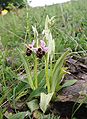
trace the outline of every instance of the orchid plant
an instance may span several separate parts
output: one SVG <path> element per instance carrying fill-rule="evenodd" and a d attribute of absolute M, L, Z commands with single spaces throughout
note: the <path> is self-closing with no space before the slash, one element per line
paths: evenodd
<path fill-rule="evenodd" d="M 30 70 L 29 67 L 26 62 L 25 58 L 19 50 L 21 58 L 24 64 L 25 69 L 27 74 L 28 83 L 30 87 L 32 90 L 31 95 L 30 93 L 29 99 L 31 100 L 36 97 L 40 96 L 40 104 L 38 103 L 39 106 L 37 106 L 33 109 L 40 108 L 45 113 L 46 110 L 48 105 L 51 100 L 56 99 L 56 93 L 61 89 L 65 86 L 64 85 L 60 86 L 61 81 L 66 73 L 67 73 L 66 68 L 63 67 L 63 63 L 65 62 L 66 57 L 69 53 L 69 50 L 68 50 L 63 54 L 62 54 L 56 62 L 55 64 L 52 63 L 54 58 L 55 52 L 55 42 L 53 38 L 51 33 L 50 28 L 49 26 L 54 23 L 54 18 L 53 16 L 50 20 L 48 16 L 46 18 L 45 24 L 45 28 L 43 32 L 42 33 L 43 38 L 41 39 L 38 38 L 38 33 L 36 27 L 32 26 L 32 27 L 34 34 L 34 39 L 30 44 L 26 45 L 26 55 L 29 57 L 33 56 L 34 60 L 34 70 L 33 77 L 32 74 L 33 71 Z M 38 69 L 39 64 L 39 60 L 43 60 L 45 68 L 44 67 L 43 71 L 39 71 L 39 67 Z M 28 103 L 29 108 L 32 106 L 29 106 L 33 103 L 35 103 L 38 101 L 32 101 Z M 69 86 L 76 82 L 74 82 L 68 85 Z M 66 83 L 65 87 L 67 85 Z"/>

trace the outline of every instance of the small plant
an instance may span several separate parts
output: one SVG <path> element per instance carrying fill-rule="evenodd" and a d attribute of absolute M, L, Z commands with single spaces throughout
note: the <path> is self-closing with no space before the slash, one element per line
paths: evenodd
<path fill-rule="evenodd" d="M 63 67 L 63 64 L 65 61 L 66 56 L 69 54 L 69 50 L 68 50 L 63 54 L 62 54 L 56 62 L 55 64 L 52 63 L 54 58 L 55 50 L 55 42 L 53 38 L 52 37 L 51 30 L 50 32 L 49 26 L 51 23 L 52 22 L 53 24 L 54 18 L 53 16 L 50 20 L 48 16 L 46 18 L 45 27 L 44 32 L 43 30 L 42 40 L 39 39 L 38 34 L 36 27 L 32 27 L 33 29 L 34 35 L 34 39 L 32 43 L 27 45 L 26 46 L 26 54 L 30 59 L 32 56 L 33 61 L 31 62 L 34 63 L 34 70 L 31 70 L 29 67 L 25 58 L 22 54 L 20 50 L 19 50 L 21 58 L 24 64 L 25 69 L 27 74 L 27 81 L 29 85 L 29 86 L 32 90 L 32 92 L 30 94 L 29 99 L 31 100 L 28 104 L 29 109 L 31 107 L 31 110 L 34 111 L 34 110 L 40 108 L 44 114 L 48 106 L 50 101 L 56 99 L 56 93 L 64 87 L 70 86 L 76 82 L 76 80 L 74 80 L 70 82 L 65 82 L 67 83 L 61 86 L 60 84 L 62 79 L 66 73 L 67 73 L 66 68 Z M 45 67 L 41 72 L 39 67 L 39 62 L 43 62 Z M 38 97 L 39 95 L 40 97 L 40 106 L 38 102 L 38 106 L 35 106 L 38 101 L 33 101 L 33 99 Z M 29 105 L 34 105 L 32 107 Z"/>

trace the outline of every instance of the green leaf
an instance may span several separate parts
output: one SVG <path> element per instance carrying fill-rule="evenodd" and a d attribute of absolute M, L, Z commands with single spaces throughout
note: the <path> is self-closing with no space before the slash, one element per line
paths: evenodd
<path fill-rule="evenodd" d="M 33 89 L 34 91 L 34 86 L 32 78 L 30 73 L 30 69 L 29 68 L 26 60 L 19 49 L 18 50 L 20 54 L 21 59 L 23 63 L 27 74 L 28 82 L 32 90 Z"/>
<path fill-rule="evenodd" d="M 69 80 L 63 84 L 62 87 L 63 88 L 68 87 L 76 83 L 78 81 L 76 80 Z"/>
<path fill-rule="evenodd" d="M 45 85 L 45 81 L 44 77 L 45 79 L 44 73 L 45 75 L 45 71 L 43 70 L 41 71 L 40 71 L 37 78 L 38 78 L 38 83 L 40 84 L 37 84 L 41 87 L 43 87 Z"/>
<path fill-rule="evenodd" d="M 39 88 L 35 89 L 37 90 L 32 91 L 29 97 L 29 101 L 30 100 L 34 97 L 41 96 L 39 95 L 43 92 L 46 93 L 46 89 L 45 89 L 41 87 Z"/>
<path fill-rule="evenodd" d="M 0 114 L 0 119 L 3 119 L 3 115 L 1 111 Z"/>
<path fill-rule="evenodd" d="M 61 80 L 67 72 L 66 73 L 67 68 L 66 67 L 62 67 L 60 70 L 60 74 L 59 75 L 58 80 L 61 81 Z M 62 89 L 62 86 L 61 86 L 59 81 L 56 86 L 56 92 L 57 92 Z"/>
<path fill-rule="evenodd" d="M 29 102 L 27 102 L 27 104 L 29 108 L 31 111 L 32 112 L 37 109 L 39 109 L 39 103 L 37 99 L 35 99 Z"/>
<path fill-rule="evenodd" d="M 44 114 L 46 110 L 49 103 L 50 102 L 53 95 L 53 93 L 47 93 L 49 94 L 41 93 L 40 100 L 40 107 Z"/>
<path fill-rule="evenodd" d="M 8 118 L 11 119 L 24 119 L 26 115 L 27 117 L 28 113 L 29 112 L 20 112 L 18 113 L 13 115 Z"/>
<path fill-rule="evenodd" d="M 51 85 L 51 91 L 54 92 L 58 83 L 60 83 L 61 79 L 59 76 L 60 76 L 61 70 L 62 67 L 66 57 L 69 53 L 69 50 L 67 50 L 57 61 L 54 67 L 52 77 L 52 85 L 51 83 L 52 87 Z"/>
<path fill-rule="evenodd" d="M 16 89 L 16 93 L 17 95 L 21 93 L 23 91 L 29 88 L 29 85 L 23 82 L 21 82 L 17 84 Z"/>

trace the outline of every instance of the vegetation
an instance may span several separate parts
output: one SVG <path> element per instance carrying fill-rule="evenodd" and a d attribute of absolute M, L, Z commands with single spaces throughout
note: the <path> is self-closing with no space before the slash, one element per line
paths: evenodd
<path fill-rule="evenodd" d="M 28 118 L 34 118 L 34 117 L 38 119 L 43 118 L 43 119 L 47 118 L 58 119 L 60 115 L 55 116 L 54 113 L 46 115 L 46 111 L 50 109 L 49 105 L 50 101 L 53 102 L 58 99 L 57 95 L 62 89 L 70 86 L 74 84 L 78 80 L 71 80 L 61 85 L 62 80 L 67 72 L 69 73 L 65 66 L 67 57 L 75 55 L 78 57 L 82 57 L 87 56 L 87 18 L 87 6 L 86 8 L 87 0 L 80 0 L 78 1 L 72 1 L 64 4 L 48 6 L 36 8 L 32 8 L 26 5 L 26 7 L 18 10 L 15 6 L 11 6 L 11 10 L 5 15 L 0 14 L 0 80 L 0 119 L 3 119 L 5 116 L 7 119 Z"/>

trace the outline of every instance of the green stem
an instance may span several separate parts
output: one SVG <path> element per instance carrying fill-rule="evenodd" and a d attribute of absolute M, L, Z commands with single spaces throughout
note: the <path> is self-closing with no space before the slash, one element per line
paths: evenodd
<path fill-rule="evenodd" d="M 34 68 L 35 72 L 35 88 L 38 88 L 38 84 L 37 73 L 37 64 L 38 66 L 37 58 L 35 58 L 35 70 Z"/>
<path fill-rule="evenodd" d="M 48 72 L 48 62 L 49 61 L 45 60 L 45 72 L 46 78 L 46 82 L 48 93 L 50 93 L 50 85 Z"/>

